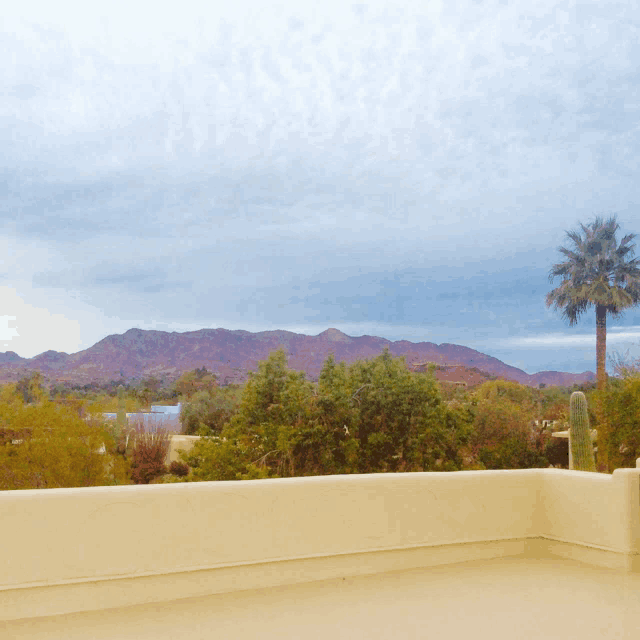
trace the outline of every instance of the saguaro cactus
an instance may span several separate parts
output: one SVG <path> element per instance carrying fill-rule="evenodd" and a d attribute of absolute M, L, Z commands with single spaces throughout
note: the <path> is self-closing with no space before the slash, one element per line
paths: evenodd
<path fill-rule="evenodd" d="M 128 444 L 128 433 L 125 441 L 125 433 L 127 430 L 128 424 L 126 410 L 126 404 L 124 392 L 124 389 L 121 384 L 118 388 L 118 405 L 116 417 L 116 444 L 118 453 L 125 455 Z"/>
<path fill-rule="evenodd" d="M 123 386 L 121 384 L 118 388 L 118 405 L 116 417 L 116 421 L 119 431 L 122 432 L 127 424 L 126 409 L 126 405 Z"/>
<path fill-rule="evenodd" d="M 586 398 L 583 392 L 573 392 L 570 398 L 570 443 L 573 462 L 573 469 L 578 470 L 595 472 L 596 469 L 590 429 Z"/>

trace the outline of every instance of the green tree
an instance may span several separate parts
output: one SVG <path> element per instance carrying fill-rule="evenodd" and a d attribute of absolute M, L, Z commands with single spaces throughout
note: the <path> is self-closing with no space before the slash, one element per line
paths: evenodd
<path fill-rule="evenodd" d="M 395 471 L 414 471 L 459 469 L 463 465 L 459 450 L 470 434 L 470 413 L 461 406 L 450 408 L 443 404 L 434 378 L 409 372 L 403 358 L 393 358 L 388 350 L 373 360 L 353 364 L 337 363 L 332 355 L 327 358 L 316 385 L 305 379 L 305 374 L 288 370 L 284 350 L 278 350 L 260 363 L 258 372 L 252 373 L 244 389 L 238 410 L 221 432 L 201 439 L 184 459 L 193 470 L 193 479 L 211 480 Z"/>
<path fill-rule="evenodd" d="M 311 400 L 311 420 L 306 429 L 300 433 L 296 443 L 296 457 L 298 468 L 303 475 L 339 474 L 358 471 L 359 443 L 354 436 L 356 432 L 357 408 L 347 366 L 344 362 L 336 363 L 334 355 L 330 353 L 325 361 Z"/>
<path fill-rule="evenodd" d="M 373 360 L 357 362 L 348 367 L 344 363 L 336 364 L 332 356 L 327 359 L 320 375 L 313 408 L 314 428 L 307 446 L 307 459 L 313 459 L 313 450 L 317 452 L 314 462 L 321 473 L 364 473 L 460 469 L 462 464 L 460 448 L 466 437 L 469 424 L 467 411 L 460 408 L 450 408 L 442 402 L 438 386 L 433 376 L 412 373 L 407 368 L 404 358 L 394 358 L 387 349 Z"/>
<path fill-rule="evenodd" d="M 597 466 L 599 471 L 611 473 L 617 468 L 635 467 L 637 458 L 640 457 L 640 374 L 629 375 L 615 385 L 610 385 L 604 392 L 595 390 L 587 394 L 590 425 L 597 430 Z"/>
<path fill-rule="evenodd" d="M 566 233 L 573 246 L 572 250 L 562 247 L 557 249 L 568 259 L 553 266 L 548 277 L 551 283 L 557 276 L 562 278 L 561 284 L 547 295 L 546 304 L 562 310 L 571 327 L 575 325 L 580 315 L 590 306 L 596 306 L 596 336 L 597 388 L 603 391 L 606 387 L 606 322 L 607 314 L 617 318 L 625 309 L 640 303 L 640 270 L 637 259 L 631 259 L 634 253 L 634 246 L 631 242 L 636 234 L 627 234 L 618 245 L 616 235 L 619 226 L 613 215 L 607 222 L 596 216 L 594 223 L 587 225 L 581 224 L 582 234 L 575 231 Z"/>
<path fill-rule="evenodd" d="M 220 434 L 224 426 L 237 412 L 240 401 L 240 390 L 236 388 L 214 388 L 207 390 L 199 391 L 192 395 L 190 400 L 184 403 L 181 409 L 180 417 L 182 428 L 182 433 L 186 435 L 196 435 L 202 428 L 214 434 Z"/>
<path fill-rule="evenodd" d="M 22 397 L 24 403 L 29 404 L 39 402 L 46 398 L 47 394 L 44 388 L 44 379 L 41 373 L 37 372 L 33 372 L 17 381 L 16 390 Z"/>
<path fill-rule="evenodd" d="M 441 448 L 443 433 L 439 433 L 439 427 L 443 422 L 446 409 L 442 402 L 437 383 L 432 375 L 427 376 L 410 373 L 403 358 L 393 358 L 388 348 L 374 360 L 355 362 L 349 369 L 350 384 L 356 409 L 355 434 L 358 440 L 359 458 L 359 471 L 365 473 L 371 472 L 424 470 L 446 454 Z"/>
<path fill-rule="evenodd" d="M 309 399 L 312 393 L 312 384 L 305 379 L 305 374 L 291 371 L 287 368 L 287 358 L 283 348 L 271 353 L 267 360 L 259 363 L 258 372 L 251 372 L 245 385 L 236 412 L 219 434 L 199 440 L 184 460 L 193 468 L 193 478 L 212 480 L 290 476 L 295 474 L 293 450 L 295 431 L 308 419 Z"/>
<path fill-rule="evenodd" d="M 216 374 L 206 371 L 208 370 L 204 367 L 183 373 L 173 386 L 174 390 L 186 400 L 190 400 L 193 395 L 200 391 L 212 390 L 218 386 L 218 378 Z"/>
<path fill-rule="evenodd" d="M 268 468 L 272 476 L 292 476 L 296 474 L 293 452 L 296 437 L 300 428 L 308 423 L 311 397 L 313 392 L 313 386 L 304 373 L 289 370 L 287 366 L 287 357 L 283 348 L 271 353 L 267 360 L 260 363 L 257 373 L 251 372 L 243 391 L 242 398 L 237 412 L 223 433 L 239 445 L 248 457 L 246 462 Z"/>
<path fill-rule="evenodd" d="M 473 408 L 474 417 L 472 434 L 470 440 L 470 447 L 473 457 L 487 469 L 510 469 L 548 466 L 548 460 L 544 457 L 545 439 L 541 432 L 531 428 L 535 413 L 533 407 L 524 407 L 502 395 L 479 400 Z"/>
<path fill-rule="evenodd" d="M 151 404 L 164 398 L 165 395 L 162 391 L 162 380 L 159 379 L 153 376 L 149 376 L 142 379 L 138 385 L 136 391 L 136 395 L 144 408 L 148 410 Z"/>
<path fill-rule="evenodd" d="M 201 438 L 183 458 L 192 469 L 192 474 L 190 478 L 181 478 L 180 481 L 220 481 L 257 479 L 269 477 L 269 472 L 266 466 L 251 462 L 245 451 L 238 444 L 216 436 Z"/>

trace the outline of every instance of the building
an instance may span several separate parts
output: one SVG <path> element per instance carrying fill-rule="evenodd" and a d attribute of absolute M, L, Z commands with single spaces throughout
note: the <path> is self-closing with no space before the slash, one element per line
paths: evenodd
<path fill-rule="evenodd" d="M 151 410 L 149 411 L 126 413 L 128 423 L 132 426 L 139 424 L 144 424 L 145 431 L 153 432 L 162 427 L 167 431 L 179 433 L 181 430 L 180 415 L 182 403 L 177 403 L 179 404 L 174 406 L 156 405 L 151 405 Z M 117 413 L 109 412 L 103 414 L 104 418 L 111 420 L 117 420 Z"/>

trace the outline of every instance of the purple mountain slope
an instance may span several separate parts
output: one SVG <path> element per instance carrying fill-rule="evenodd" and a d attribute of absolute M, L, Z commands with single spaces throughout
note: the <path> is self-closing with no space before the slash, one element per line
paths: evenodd
<path fill-rule="evenodd" d="M 137 379 L 147 376 L 174 380 L 184 372 L 203 366 L 218 374 L 221 382 L 243 382 L 249 371 L 256 370 L 259 362 L 266 359 L 271 351 L 283 346 L 287 352 L 289 368 L 306 372 L 313 380 L 317 377 L 327 356 L 333 352 L 337 361 L 353 362 L 378 356 L 387 346 L 394 356 L 404 356 L 408 367 L 430 362 L 445 365 L 460 365 L 531 386 L 571 385 L 595 380 L 593 372 L 578 374 L 549 371 L 530 374 L 471 348 L 453 344 L 424 342 L 394 341 L 372 336 L 351 337 L 332 327 L 313 337 L 282 330 L 254 333 L 242 330 L 208 329 L 182 333 L 135 329 L 106 337 L 88 349 L 72 354 L 48 351 L 30 359 L 25 359 L 12 352 L 0 353 L 0 381 L 14 381 L 31 371 L 39 371 L 50 381 L 84 384 L 94 381 L 105 382 L 115 379 Z"/>

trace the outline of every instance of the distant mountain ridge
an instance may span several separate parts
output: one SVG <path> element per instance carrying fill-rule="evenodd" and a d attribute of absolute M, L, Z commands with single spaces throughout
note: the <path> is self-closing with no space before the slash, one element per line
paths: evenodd
<path fill-rule="evenodd" d="M 288 364 L 291 369 L 306 372 L 312 379 L 316 379 L 329 353 L 333 352 L 337 361 L 351 362 L 377 357 L 387 346 L 394 356 L 405 356 L 408 367 L 427 362 L 464 365 L 494 376 L 516 381 L 531 386 L 573 385 L 596 380 L 593 371 L 577 374 L 549 371 L 530 374 L 471 348 L 445 343 L 394 341 L 372 336 L 351 337 L 332 327 L 314 337 L 281 330 L 254 333 L 242 330 L 204 329 L 183 333 L 136 329 L 108 336 L 88 349 L 72 354 L 49 350 L 30 359 L 22 358 L 13 352 L 0 353 L 0 382 L 13 381 L 32 371 L 38 371 L 50 381 L 83 384 L 94 382 L 106 382 L 116 379 L 130 380 L 150 376 L 174 380 L 186 371 L 204 366 L 217 374 L 222 384 L 246 381 L 248 372 L 257 370 L 258 363 L 282 345 L 288 355 Z"/>
<path fill-rule="evenodd" d="M 8 351 L 0 354 L 0 365 L 7 363 L 13 363 L 28 362 L 28 360 L 19 356 L 19 355 L 12 351 Z"/>

